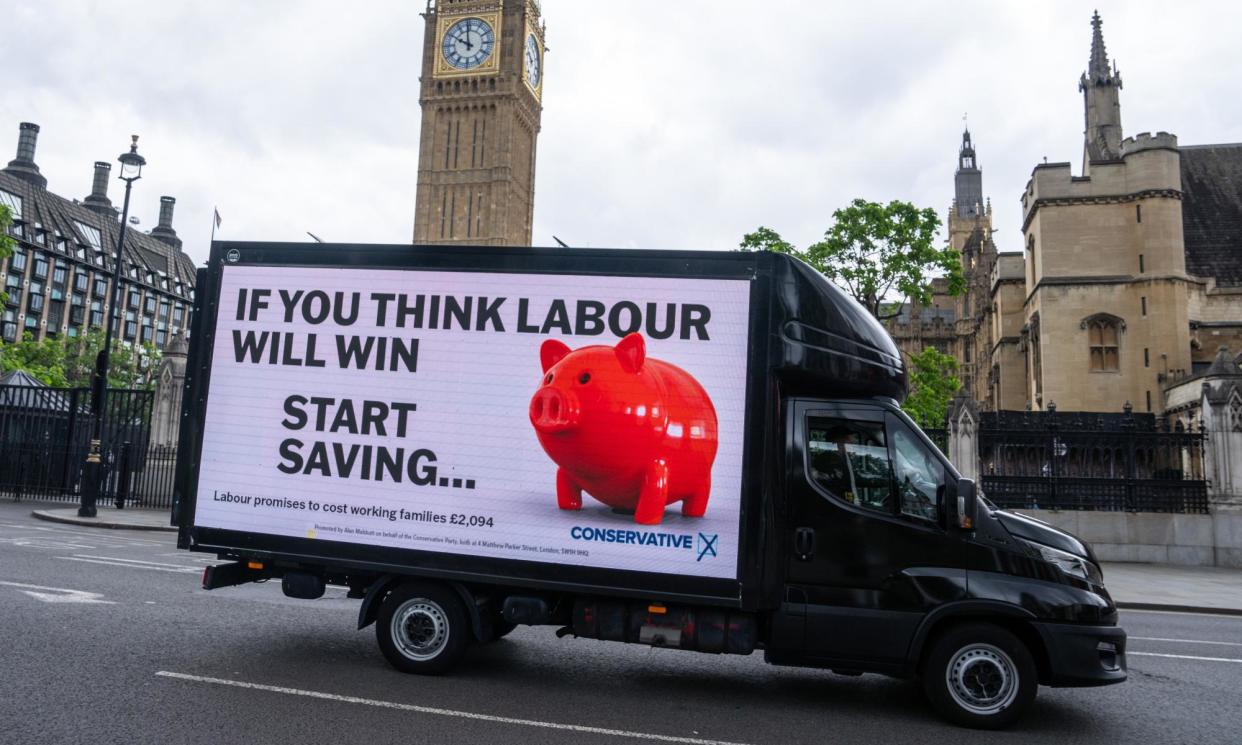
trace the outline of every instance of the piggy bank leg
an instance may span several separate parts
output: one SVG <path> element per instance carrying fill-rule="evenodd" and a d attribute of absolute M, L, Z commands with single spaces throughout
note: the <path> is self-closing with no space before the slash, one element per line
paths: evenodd
<path fill-rule="evenodd" d="M 661 524 L 668 496 L 668 466 L 664 460 L 655 460 L 647 467 L 635 514 L 636 523 L 648 525 Z"/>
<path fill-rule="evenodd" d="M 684 497 L 682 504 L 682 515 L 688 517 L 702 517 L 705 513 L 707 507 L 710 490 L 710 476 L 706 476 L 696 489 L 691 493 Z"/>
<path fill-rule="evenodd" d="M 579 510 L 582 506 L 582 488 L 576 484 L 568 472 L 563 468 L 557 468 L 556 484 L 558 507 L 563 510 Z"/>

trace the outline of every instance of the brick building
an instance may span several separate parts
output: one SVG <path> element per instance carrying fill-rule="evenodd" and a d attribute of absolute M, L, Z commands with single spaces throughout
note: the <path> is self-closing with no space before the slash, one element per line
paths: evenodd
<path fill-rule="evenodd" d="M 0 324 L 0 340 L 8 344 L 28 335 L 37 340 L 57 336 L 75 337 L 104 324 L 109 310 L 120 215 L 108 196 L 111 164 L 95 162 L 91 192 L 80 201 L 51 193 L 35 159 L 39 127 L 31 123 L 21 123 L 16 157 L 0 173 L 0 201 L 14 217 L 9 233 L 18 242 L 13 256 L 0 261 L 0 284 L 7 295 Z M 147 234 L 132 226 L 127 229 L 117 337 L 130 342 L 150 342 L 162 348 L 188 328 L 196 272 L 192 260 L 180 250 L 182 243 L 172 225 L 175 199 L 161 196 L 159 224 Z"/>

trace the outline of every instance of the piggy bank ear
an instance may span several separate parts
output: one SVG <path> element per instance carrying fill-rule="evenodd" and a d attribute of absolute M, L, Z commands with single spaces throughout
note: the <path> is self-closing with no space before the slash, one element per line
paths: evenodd
<path fill-rule="evenodd" d="M 615 352 L 623 369 L 627 372 L 636 373 L 641 369 L 645 361 L 645 342 L 641 334 L 635 332 L 627 335 L 615 346 Z"/>
<path fill-rule="evenodd" d="M 566 356 L 571 352 L 570 348 L 562 342 L 556 339 L 548 339 L 543 342 L 540 352 L 542 370 L 545 372 Z"/>

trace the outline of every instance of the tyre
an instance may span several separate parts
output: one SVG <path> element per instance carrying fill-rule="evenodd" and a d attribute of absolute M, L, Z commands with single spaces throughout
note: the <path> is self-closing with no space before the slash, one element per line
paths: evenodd
<path fill-rule="evenodd" d="M 411 583 L 402 585 L 389 594 L 379 609 L 376 626 L 377 640 L 386 659 L 400 671 L 414 674 L 437 675 L 446 672 L 460 660 L 472 635 L 469 619 L 459 596 L 451 588 L 429 583 Z"/>
<path fill-rule="evenodd" d="M 1038 685 L 1037 667 L 1030 652 L 1021 640 L 1003 628 L 987 624 L 966 624 L 953 627 L 933 641 L 928 651 L 922 671 L 922 681 L 925 694 L 937 712 L 948 721 L 967 727 L 983 729 L 1001 729 L 1015 722 L 1034 700 Z"/>

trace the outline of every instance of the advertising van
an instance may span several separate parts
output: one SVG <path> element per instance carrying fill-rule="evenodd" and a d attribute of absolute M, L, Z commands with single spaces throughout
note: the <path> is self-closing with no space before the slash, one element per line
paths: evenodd
<path fill-rule="evenodd" d="M 336 584 L 361 601 L 358 628 L 375 625 L 381 652 L 398 670 L 445 674 L 474 645 L 498 639 L 520 624 L 557 626 L 562 635 L 721 654 L 762 653 L 768 663 L 920 679 L 932 706 L 954 723 L 992 728 L 1011 724 L 1032 701 L 1038 686 L 1099 686 L 1125 680 L 1125 636 L 1091 548 L 1062 530 L 991 506 L 899 408 L 908 384 L 899 351 L 875 318 L 796 258 L 767 253 L 215 242 L 197 285 L 183 414 L 174 516 L 180 548 L 216 554 L 224 562 L 204 571 L 204 589 L 277 579 L 290 597 L 314 599 Z"/>

